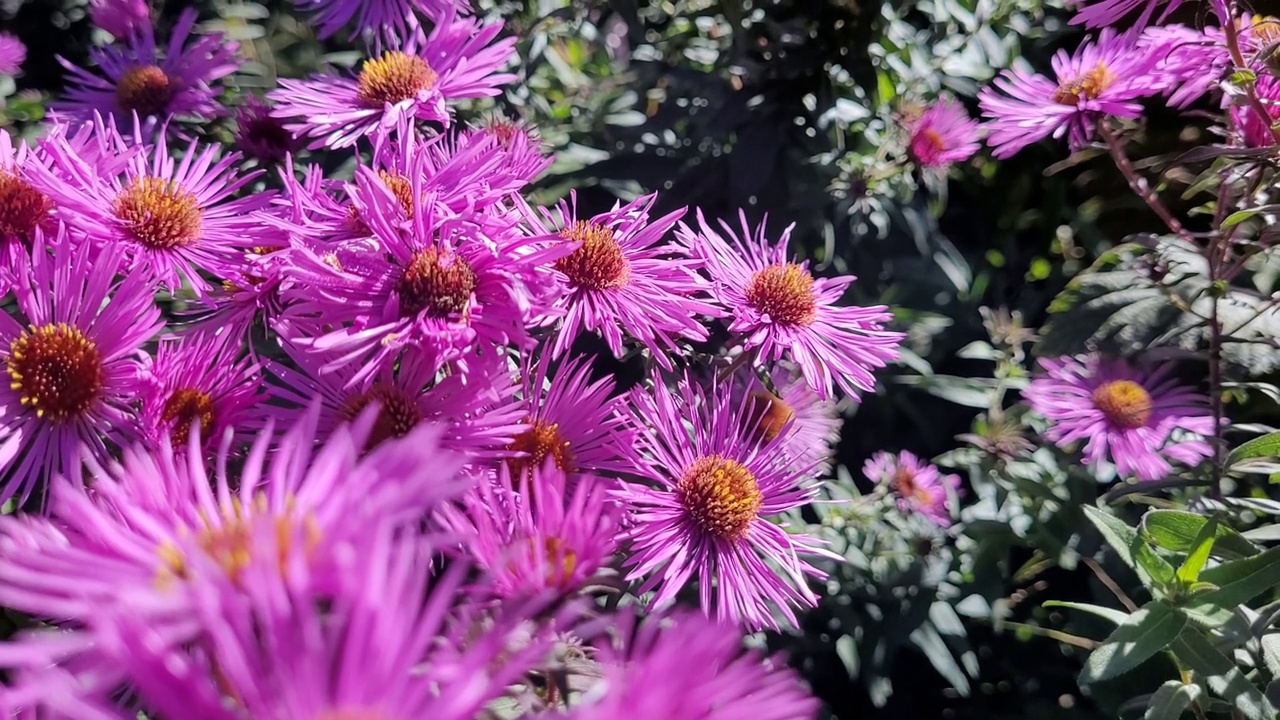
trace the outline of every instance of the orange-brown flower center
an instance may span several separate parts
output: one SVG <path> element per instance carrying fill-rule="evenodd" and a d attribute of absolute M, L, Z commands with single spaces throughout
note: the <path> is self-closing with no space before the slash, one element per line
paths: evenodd
<path fill-rule="evenodd" d="M 785 325 L 804 326 L 812 324 L 817 319 L 817 299 L 813 289 L 814 279 L 804 267 L 791 263 L 769 266 L 753 274 L 746 289 L 747 303 L 757 311 L 768 316 L 772 322 Z"/>
<path fill-rule="evenodd" d="M 558 424 L 539 420 L 528 420 L 529 429 L 517 436 L 509 446 L 508 450 L 525 453 L 526 455 L 509 459 L 508 463 L 513 475 L 519 475 L 532 468 L 541 468 L 548 457 L 552 458 L 557 468 L 564 472 L 571 472 L 575 469 L 574 458 L 570 443 L 563 437 Z"/>
<path fill-rule="evenodd" d="M 441 251 L 434 247 L 415 252 L 395 288 L 399 298 L 402 317 L 410 317 L 422 312 L 433 318 L 445 318 L 466 313 L 477 285 L 477 277 L 469 264 L 461 256 Z"/>
<path fill-rule="evenodd" d="M 15 174 L 0 169 L 0 238 L 17 237 L 27 241 L 36 227 L 46 220 L 54 205 L 48 197 Z"/>
<path fill-rule="evenodd" d="M 1119 380 L 1105 383 L 1097 387 L 1092 394 L 1093 404 L 1112 424 L 1122 428 L 1133 429 L 1145 426 L 1150 418 L 1153 406 L 1150 394 L 1138 383 L 1128 380 Z"/>
<path fill-rule="evenodd" d="M 116 89 L 116 99 L 119 106 L 126 111 L 136 111 L 139 117 L 160 116 L 166 114 L 169 104 L 177 90 L 177 83 L 159 67 L 154 65 L 138 65 L 126 70 L 118 81 Z"/>
<path fill-rule="evenodd" d="M 381 108 L 386 104 L 394 104 L 413 98 L 420 92 L 431 88 L 437 80 L 437 74 L 423 58 L 396 51 L 390 51 L 375 59 L 366 60 L 358 77 L 357 96 L 363 105 L 373 108 Z"/>
<path fill-rule="evenodd" d="M 556 261 L 554 267 L 568 277 L 571 285 L 592 290 L 602 290 L 620 287 L 627 284 L 630 278 L 630 265 L 611 228 L 580 219 L 558 233 L 564 240 L 582 242 L 581 246 L 570 254 Z"/>
<path fill-rule="evenodd" d="M 913 500 L 917 503 L 927 505 L 932 501 L 928 489 L 916 482 L 916 473 L 908 467 L 900 467 L 895 471 L 892 481 L 892 486 L 897 494 L 904 499 Z"/>
<path fill-rule="evenodd" d="M 188 447 L 193 423 L 199 420 L 201 437 L 209 439 L 215 416 L 212 396 L 194 388 L 182 388 L 174 392 L 167 400 L 162 410 L 161 417 L 162 423 L 170 426 L 170 438 L 173 448 L 178 449 Z"/>
<path fill-rule="evenodd" d="M 687 469 L 677 483 L 677 494 L 689 518 L 701 530 L 719 539 L 733 541 L 744 539 L 763 505 L 763 495 L 754 476 L 749 469 L 737 461 L 718 455 L 698 457 Z"/>
<path fill-rule="evenodd" d="M 174 181 L 153 177 L 141 177 L 132 181 L 116 199 L 114 205 L 115 215 L 125 226 L 136 241 L 151 250 L 172 250 L 188 246 L 199 239 L 203 227 L 201 209 L 197 198 Z"/>
<path fill-rule="evenodd" d="M 1115 74 L 1100 60 L 1093 69 L 1087 71 L 1078 77 L 1061 83 L 1052 94 L 1052 101 L 1058 104 L 1068 106 L 1076 106 L 1082 97 L 1088 100 L 1097 99 L 1115 80 Z"/>
<path fill-rule="evenodd" d="M 375 401 L 379 403 L 378 415 L 365 446 L 366 450 L 372 449 L 388 439 L 404 437 L 422 420 L 421 411 L 414 397 L 397 387 L 377 383 L 367 391 L 351 397 L 342 403 L 339 409 L 340 417 L 349 422 L 355 419 L 370 403 Z"/>
<path fill-rule="evenodd" d="M 100 398 L 104 377 L 102 357 L 97 345 L 78 329 L 66 324 L 48 324 L 25 331 L 10 343 L 7 368 L 11 381 L 11 389 L 17 391 L 22 405 L 32 408 L 39 417 L 56 424 L 82 415 Z"/>
<path fill-rule="evenodd" d="M 747 415 L 750 425 L 749 434 L 754 438 L 768 442 L 779 436 L 786 425 L 795 415 L 794 409 L 779 396 L 764 390 L 758 390 L 751 393 Z"/>
<path fill-rule="evenodd" d="M 406 215 L 411 220 L 414 216 L 414 201 L 411 180 L 397 173 L 380 170 L 379 175 L 384 184 L 400 204 Z"/>

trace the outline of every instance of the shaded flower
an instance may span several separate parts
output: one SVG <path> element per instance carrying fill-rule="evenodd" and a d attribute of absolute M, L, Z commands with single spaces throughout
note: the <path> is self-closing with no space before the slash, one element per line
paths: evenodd
<path fill-rule="evenodd" d="M 584 475 L 572 481 L 550 461 L 517 475 L 502 467 L 497 480 L 483 479 L 464 497 L 460 505 L 443 507 L 439 514 L 440 523 L 484 572 L 498 597 L 534 596 L 547 589 L 563 594 L 582 587 L 608 562 L 615 550 L 620 518 L 615 506 L 606 498 L 611 481 Z"/>
<path fill-rule="evenodd" d="M 0 130 L 0 277 L 7 288 L 17 278 L 27 274 L 25 269 L 30 265 L 31 248 L 36 247 L 43 248 L 46 238 L 56 230 L 55 206 L 52 199 L 32 183 L 26 168 L 29 162 L 39 162 L 26 144 L 20 141 L 15 144 L 13 139 L 5 130 Z"/>
<path fill-rule="evenodd" d="M 778 363 L 768 372 L 769 384 L 764 383 L 754 368 L 742 367 L 734 375 L 735 402 L 743 402 L 744 436 L 753 441 L 767 443 L 781 436 L 785 452 L 796 469 L 821 476 L 830 471 L 830 461 L 834 444 L 839 438 L 842 421 L 835 402 L 820 399 L 798 371 L 791 364 Z"/>
<path fill-rule="evenodd" d="M 27 48 L 19 38 L 11 34 L 0 32 L 0 75 L 16 75 L 27 57 Z"/>
<path fill-rule="evenodd" d="M 1163 8 L 1163 12 L 1156 18 L 1156 22 L 1163 22 L 1184 0 L 1082 0 L 1083 6 L 1071 20 L 1071 24 L 1083 24 L 1091 28 L 1103 28 L 1116 25 L 1123 19 L 1131 15 L 1136 11 L 1141 11 L 1133 24 L 1139 28 L 1144 27 L 1150 23 L 1157 10 Z"/>
<path fill-rule="evenodd" d="M 188 43 L 197 15 L 193 8 L 183 11 L 174 27 L 168 44 L 162 52 L 158 47 L 151 24 L 147 22 L 123 44 L 90 49 L 89 66 L 100 71 L 100 75 L 59 58 L 69 74 L 65 99 L 53 106 L 60 112 L 87 120 L 96 112 L 113 117 L 125 127 L 130 126 L 135 113 L 140 120 L 163 121 L 172 116 L 192 117 L 205 120 L 217 117 L 222 111 L 211 83 L 233 73 L 238 67 L 235 43 L 225 41 L 221 34 L 206 35 Z"/>
<path fill-rule="evenodd" d="M 1032 409 L 1050 421 L 1045 437 L 1064 449 L 1085 439 L 1084 456 L 1091 465 L 1110 458 L 1121 475 L 1136 476 L 1141 480 L 1158 480 L 1171 473 L 1170 459 L 1193 466 L 1213 454 L 1210 445 L 1203 438 L 1214 434 L 1214 425 L 1206 397 L 1180 384 L 1172 374 L 1174 366 L 1167 364 L 1158 366 L 1132 365 L 1122 360 L 1091 356 L 1083 359 L 1068 357 L 1039 360 L 1044 374 L 1034 379 L 1023 394 Z"/>
<path fill-rule="evenodd" d="M 1164 85 L 1151 75 L 1162 55 L 1147 46 L 1136 44 L 1132 35 L 1121 36 L 1107 28 L 1094 40 L 1086 40 L 1073 54 L 1061 49 L 1053 58 L 1054 80 L 1019 68 L 1005 71 L 980 93 L 979 102 L 987 119 L 988 142 L 997 158 L 1009 157 L 1028 145 L 1051 136 L 1057 139 L 1068 135 L 1071 150 L 1079 149 L 1091 138 L 1096 120 L 1103 116 L 1137 118 L 1143 113 L 1139 98 L 1162 92 Z"/>
<path fill-rule="evenodd" d="M 110 444 L 118 444 L 133 425 L 132 403 L 138 390 L 138 376 L 144 357 L 139 347 L 161 328 L 160 311 L 152 302 L 153 289 L 145 277 L 135 274 L 116 280 L 122 259 L 119 249 L 107 248 L 97 251 L 73 244 L 61 229 L 51 245 L 52 253 L 35 253 L 28 277 L 22 278 L 16 292 L 18 316 L 0 312 L 0 354 L 8 372 L 8 382 L 0 383 L 0 466 L 3 476 L 0 501 L 16 495 L 24 501 L 38 481 L 66 473 L 73 475 L 82 454 L 104 460 Z"/>
<path fill-rule="evenodd" d="M 425 40 L 416 35 L 366 60 L 355 78 L 322 74 L 306 80 L 280 80 L 280 87 L 268 96 L 277 104 L 273 115 L 290 121 L 285 125 L 296 135 L 312 138 L 311 147 L 345 148 L 353 145 L 362 137 L 369 136 L 380 127 L 394 127 L 406 118 L 451 124 L 450 104 L 459 99 L 497 95 L 499 86 L 515 79 L 513 75 L 496 72 L 511 58 L 515 37 L 494 41 L 501 29 L 501 24 L 482 25 L 471 18 L 438 23 Z"/>
<path fill-rule="evenodd" d="M 262 425 L 259 408 L 261 383 L 261 366 L 242 355 L 243 336 L 229 332 L 193 331 L 183 335 L 162 340 L 154 361 L 144 374 L 140 419 L 143 438 L 154 448 L 159 448 L 166 437 L 176 453 L 186 450 L 192 437 L 193 424 L 198 424 L 200 437 L 206 446 L 220 444 L 226 431 L 235 430 L 242 435 Z"/>
<path fill-rule="evenodd" d="M 623 483 L 614 493 L 631 517 L 623 536 L 631 549 L 624 564 L 629 570 L 628 580 L 644 579 L 636 594 L 656 591 L 652 604 L 662 607 L 674 599 L 690 579 L 697 579 L 701 608 L 719 620 L 744 623 L 753 628 L 778 628 L 775 611 L 792 624 L 797 622 L 792 608 L 812 606 L 817 599 L 806 584 L 805 575 L 824 577 L 824 573 L 800 559 L 801 555 L 831 556 L 814 539 L 788 531 L 769 519 L 808 504 L 818 492 L 806 469 L 794 469 L 780 437 L 763 444 L 742 437 L 744 404 L 734 404 L 728 383 L 703 390 L 685 378 L 674 392 L 660 385 L 652 392 L 638 387 L 630 393 L 637 436 L 630 457 L 634 473 L 653 485 Z"/>
<path fill-rule="evenodd" d="M 704 300 L 708 284 L 696 272 L 701 263 L 687 256 L 685 249 L 664 239 L 685 211 L 681 209 L 651 221 L 649 214 L 658 197 L 654 193 L 590 218 L 578 217 L 575 194 L 566 202 L 562 201 L 554 212 L 540 209 L 541 219 L 530 218 L 557 234 L 557 242 L 572 250 L 555 261 L 553 271 L 564 292 L 556 306 L 565 313 L 550 349 L 554 357 L 564 354 L 582 331 L 598 333 L 616 357 L 623 356 L 624 335 L 636 339 L 651 351 L 654 360 L 668 370 L 672 366 L 669 356 L 682 354 L 677 340 L 703 341 L 709 336 L 700 318 L 720 316 L 718 308 Z"/>
<path fill-rule="evenodd" d="M 873 371 L 896 359 L 903 334 L 883 329 L 892 316 L 884 306 L 861 307 L 836 305 L 855 277 L 814 278 L 806 263 L 790 262 L 787 249 L 793 224 L 774 242 L 766 237 L 764 223 L 753 232 L 741 213 L 741 236 L 721 220 L 722 235 L 698 212 L 700 232 L 683 224 L 676 235 L 701 259 L 712 279 L 712 296 L 731 313 L 730 332 L 740 335 L 743 351 L 757 351 L 764 362 L 785 358 L 795 363 L 821 399 L 831 398 L 835 384 L 851 396 L 874 389 Z"/>
<path fill-rule="evenodd" d="M 920 459 L 908 451 L 893 454 L 882 451 L 868 459 L 863 468 L 863 473 L 870 481 L 888 489 L 896 498 L 899 508 L 905 511 L 916 512 L 942 527 L 951 525 L 951 499 L 960 491 L 960 477 L 954 474 L 942 474 L 937 467 Z"/>
<path fill-rule="evenodd" d="M 235 197 L 260 171 L 236 175 L 237 153 L 219 158 L 219 146 L 190 143 L 179 162 L 170 156 L 166 139 L 161 135 L 154 146 L 143 146 L 120 174 L 104 174 L 99 166 L 83 159 L 72 145 L 59 139 L 43 145 L 51 157 L 51 170 L 37 165 L 32 172 L 60 209 L 60 217 L 72 228 L 97 243 L 117 243 L 126 250 L 130 269 L 138 269 L 172 290 L 177 290 L 185 279 L 198 296 L 210 287 L 200 269 L 224 278 L 245 264 L 244 251 L 262 243 L 263 228 L 253 213 L 266 207 L 271 195 L 258 193 Z M 141 137 L 135 134 L 135 143 L 141 145 Z"/>
<path fill-rule="evenodd" d="M 950 97 L 942 97 L 917 115 L 906 120 L 904 127 L 909 136 L 908 149 L 913 160 L 924 167 L 943 167 L 966 160 L 974 155 L 980 147 L 978 140 L 978 122 L 970 118 L 963 106 Z"/>
<path fill-rule="evenodd" d="M 271 115 L 271 106 L 255 96 L 249 95 L 236 114 L 236 130 L 235 148 L 248 157 L 255 159 L 262 165 L 272 165 L 280 163 L 293 152 L 300 148 L 300 144 L 284 126 L 283 121 Z"/>
<path fill-rule="evenodd" d="M 152 26 L 152 22 L 148 0 L 89 0 L 89 16 L 94 25 L 106 31 L 121 41 Z"/>
<path fill-rule="evenodd" d="M 665 617 L 651 617 L 641 622 L 630 612 L 621 617 L 615 638 L 599 647 L 597 657 L 602 673 L 602 680 L 580 698 L 575 707 L 558 716 L 573 720 L 734 720 L 748 717 L 758 720 L 811 720 L 820 706 L 781 656 L 766 659 L 757 652 L 744 649 L 738 628 L 712 621 L 686 610 Z"/>

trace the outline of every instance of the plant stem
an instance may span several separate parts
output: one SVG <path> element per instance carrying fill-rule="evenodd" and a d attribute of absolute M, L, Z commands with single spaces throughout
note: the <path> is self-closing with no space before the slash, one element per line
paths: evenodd
<path fill-rule="evenodd" d="M 1123 145 L 1105 119 L 1098 122 L 1098 129 L 1106 143 L 1115 164 L 1125 178 L 1133 192 L 1140 197 L 1165 224 L 1173 232 L 1189 242 L 1195 242 L 1193 237 L 1162 203 L 1154 190 L 1150 187 L 1145 178 L 1140 175 L 1133 166 L 1124 150 Z"/>
<path fill-rule="evenodd" d="M 1243 56 L 1239 41 L 1239 28 L 1237 22 L 1237 4 L 1233 1 L 1228 4 L 1230 17 L 1224 24 L 1227 48 L 1236 71 L 1251 71 Z M 1274 142 L 1280 145 L 1280 128 L 1275 126 L 1269 112 L 1257 94 L 1254 82 L 1245 82 L 1243 88 L 1251 108 L 1271 134 Z"/>

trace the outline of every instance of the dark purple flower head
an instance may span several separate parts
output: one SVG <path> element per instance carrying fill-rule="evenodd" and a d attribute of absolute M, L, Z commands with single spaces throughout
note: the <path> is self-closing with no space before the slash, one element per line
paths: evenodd
<path fill-rule="evenodd" d="M 238 111 L 236 117 L 237 130 L 236 134 L 235 147 L 246 156 L 255 159 L 262 165 L 274 165 L 283 161 L 292 153 L 300 149 L 300 144 L 284 126 L 283 121 L 271 115 L 271 106 L 255 96 L 249 96 Z"/>
<path fill-rule="evenodd" d="M 139 120 L 163 123 L 173 116 L 188 117 L 206 120 L 219 116 L 223 111 L 210 84 L 232 73 L 239 67 L 235 44 L 216 34 L 203 36 L 188 44 L 197 15 L 195 9 L 183 12 L 173 29 L 167 48 L 159 49 L 150 22 L 123 44 L 91 49 L 90 66 L 100 71 L 100 75 L 59 58 L 70 75 L 65 100 L 53 106 L 61 112 L 88 120 L 94 112 L 113 117 L 123 127 L 131 126 L 135 115 Z"/>

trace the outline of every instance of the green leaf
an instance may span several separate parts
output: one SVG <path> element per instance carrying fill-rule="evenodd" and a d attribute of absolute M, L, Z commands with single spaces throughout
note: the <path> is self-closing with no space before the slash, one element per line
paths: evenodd
<path fill-rule="evenodd" d="M 1118 625 L 1124 623 L 1131 615 L 1123 611 L 1096 605 L 1065 601 L 1048 600 L 1043 603 L 1043 607 L 1058 607 L 1086 612 L 1110 621 Z"/>
<path fill-rule="evenodd" d="M 1227 459 L 1227 466 L 1231 467 L 1245 460 L 1264 457 L 1272 458 L 1280 457 L 1280 432 L 1274 432 L 1251 440 L 1239 446 L 1230 452 Z"/>
<path fill-rule="evenodd" d="M 1210 520 L 1201 530 L 1193 544 L 1192 549 L 1176 571 L 1176 576 L 1179 581 L 1189 586 L 1197 581 L 1209 558 L 1211 550 L 1214 544 L 1218 523 L 1214 520 Z"/>
<path fill-rule="evenodd" d="M 1138 564 L 1154 582 L 1145 584 L 1154 588 L 1164 588 L 1172 585 L 1177 576 L 1174 567 L 1145 542 L 1140 539 L 1135 541 L 1132 549 L 1134 557 Z"/>
<path fill-rule="evenodd" d="M 1177 680 L 1170 680 L 1163 684 L 1151 697 L 1142 720 L 1178 720 L 1184 712 L 1203 692 L 1198 684 L 1186 684 Z"/>
<path fill-rule="evenodd" d="M 1126 524 L 1118 518 L 1092 506 L 1084 505 L 1083 509 L 1088 519 L 1093 523 L 1124 562 L 1136 571 L 1140 566 L 1135 562 L 1131 548 L 1140 541 L 1137 531 Z"/>
<path fill-rule="evenodd" d="M 1191 670 L 1200 676 L 1213 692 L 1233 705 L 1235 710 L 1250 720 L 1274 720 L 1276 711 L 1260 690 L 1252 684 L 1231 659 L 1220 653 L 1200 631 L 1189 628 L 1171 644 L 1171 648 L 1180 661 Z"/>
<path fill-rule="evenodd" d="M 1225 218 L 1221 226 L 1225 230 L 1253 217 L 1259 213 L 1259 210 L 1251 208 L 1238 211 L 1232 213 Z"/>
<path fill-rule="evenodd" d="M 1280 547 L 1270 549 L 1252 557 L 1236 560 L 1206 569 L 1200 573 L 1199 581 L 1217 585 L 1218 589 L 1200 595 L 1198 600 L 1224 608 L 1230 609 L 1248 601 L 1280 584 Z"/>
<path fill-rule="evenodd" d="M 1187 619 L 1179 610 L 1162 601 L 1154 601 L 1131 615 L 1098 647 L 1090 655 L 1080 676 L 1080 684 L 1086 685 L 1117 676 L 1133 669 L 1165 648 L 1178 637 L 1186 625 Z"/>
<path fill-rule="evenodd" d="M 1202 529 L 1210 522 L 1205 516 L 1183 511 L 1161 509 L 1148 512 L 1142 519 L 1141 532 L 1149 541 L 1164 549 L 1180 553 L 1190 553 Z M 1217 525 L 1212 550 L 1212 556 L 1233 559 L 1251 556 L 1261 551 L 1240 534 L 1228 527 Z"/>

